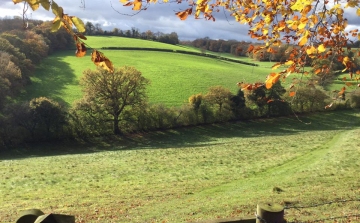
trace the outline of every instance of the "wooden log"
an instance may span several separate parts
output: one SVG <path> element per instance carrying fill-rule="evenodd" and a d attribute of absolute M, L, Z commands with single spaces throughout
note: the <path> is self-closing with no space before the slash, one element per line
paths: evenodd
<path fill-rule="evenodd" d="M 279 204 L 269 203 L 262 203 L 257 205 L 257 218 L 256 223 L 283 223 L 285 222 L 284 217 L 284 208 L 283 206 Z"/>

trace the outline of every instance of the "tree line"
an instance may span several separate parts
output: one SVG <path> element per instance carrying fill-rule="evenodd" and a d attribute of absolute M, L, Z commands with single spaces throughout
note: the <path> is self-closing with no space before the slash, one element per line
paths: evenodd
<path fill-rule="evenodd" d="M 113 36 L 117 36 L 130 38 L 134 38 L 148 40 L 156 41 L 169 44 L 173 44 L 174 45 L 179 44 L 179 40 L 178 35 L 176 32 L 172 32 L 169 34 L 164 33 L 160 32 L 154 32 L 150 30 L 144 31 L 146 32 L 141 32 L 138 28 L 132 27 L 128 30 L 122 30 L 118 28 L 114 28 L 111 30 L 103 30 L 100 24 L 98 23 L 94 24 L 90 22 L 86 22 L 85 25 L 86 30 L 85 35 L 92 35 Z"/>

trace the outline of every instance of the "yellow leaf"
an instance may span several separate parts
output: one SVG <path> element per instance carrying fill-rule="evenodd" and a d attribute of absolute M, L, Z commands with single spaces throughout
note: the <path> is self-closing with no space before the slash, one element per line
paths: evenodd
<path fill-rule="evenodd" d="M 314 46 L 309 47 L 311 48 L 306 49 L 306 53 L 309 55 L 314 54 L 314 53 L 316 50 Z"/>
<path fill-rule="evenodd" d="M 41 0 L 40 3 L 43 8 L 48 11 L 49 11 L 50 7 L 50 2 L 47 0 Z"/>
<path fill-rule="evenodd" d="M 306 44 L 308 40 L 307 35 L 306 37 L 305 35 L 301 37 L 299 41 L 299 46 L 302 46 Z"/>
<path fill-rule="evenodd" d="M 131 9 L 136 10 L 140 10 L 142 6 L 142 1 L 140 0 L 134 0 L 134 7 Z"/>
<path fill-rule="evenodd" d="M 357 16 L 360 16 L 360 8 L 358 8 L 356 12 Z"/>
<path fill-rule="evenodd" d="M 34 11 L 38 9 L 40 4 L 39 5 L 39 1 L 35 0 L 27 0 L 28 3 L 32 10 Z"/>
<path fill-rule="evenodd" d="M 273 65 L 272 68 L 272 69 L 276 69 L 280 67 L 281 65 L 281 63 L 277 63 Z"/>
<path fill-rule="evenodd" d="M 85 25 L 82 20 L 74 16 L 70 18 L 72 19 L 71 20 L 77 29 L 79 33 L 80 32 L 82 33 L 86 31 L 85 29 Z"/>
<path fill-rule="evenodd" d="M 23 0 L 12 0 L 14 3 L 15 4 L 25 1 Z"/>
<path fill-rule="evenodd" d="M 320 44 L 318 47 L 318 52 L 321 53 L 326 51 L 326 50 L 323 44 Z"/>
<path fill-rule="evenodd" d="M 125 2 L 126 4 L 128 0 L 120 0 L 120 2 L 125 4 Z"/>
<path fill-rule="evenodd" d="M 55 32 L 59 30 L 61 26 L 61 19 L 58 17 L 57 17 L 53 20 L 51 28 L 51 32 Z"/>
<path fill-rule="evenodd" d="M 52 2 L 51 7 L 53 14 L 57 16 L 62 18 L 63 14 L 63 10 L 61 6 L 60 8 L 55 2 Z"/>
<path fill-rule="evenodd" d="M 289 60 L 284 64 L 286 65 L 290 65 L 294 64 L 294 61 L 293 60 Z"/>

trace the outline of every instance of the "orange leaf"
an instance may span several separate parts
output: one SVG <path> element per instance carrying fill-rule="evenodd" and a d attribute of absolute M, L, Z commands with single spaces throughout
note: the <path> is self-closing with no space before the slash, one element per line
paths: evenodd
<path fill-rule="evenodd" d="M 349 86 L 349 87 L 353 85 L 353 83 L 349 82 L 345 82 L 345 85 Z"/>
<path fill-rule="evenodd" d="M 102 68 L 107 70 L 112 73 L 114 70 L 112 62 L 105 56 L 104 55 L 104 54 L 99 51 L 95 50 L 94 49 L 91 55 L 91 59 L 97 67 L 98 66 L 102 67 Z"/>
<path fill-rule="evenodd" d="M 348 78 L 344 77 L 343 76 L 342 81 L 346 81 L 346 79 Z"/>
<path fill-rule="evenodd" d="M 86 48 L 84 44 L 85 43 L 77 43 L 76 46 L 77 49 L 75 53 L 76 57 L 82 57 L 86 55 Z"/>
<path fill-rule="evenodd" d="M 313 73 L 318 74 L 322 71 L 321 70 L 320 67 L 319 69 L 318 69 Z"/>
<path fill-rule="evenodd" d="M 266 81 L 266 88 L 269 89 L 279 80 L 280 76 L 280 74 L 276 73 L 271 73 L 268 77 Z"/>
<path fill-rule="evenodd" d="M 291 91 L 290 93 L 289 91 L 289 96 L 292 97 L 293 97 L 297 94 L 296 93 L 295 91 Z"/>
<path fill-rule="evenodd" d="M 248 48 L 247 52 L 249 53 L 253 51 L 254 49 L 254 45 L 251 44 Z"/>
<path fill-rule="evenodd" d="M 176 14 L 180 19 L 181 20 L 186 20 L 188 16 L 189 15 L 187 11 L 185 10 L 186 11 L 177 12 Z"/>
<path fill-rule="evenodd" d="M 338 96 L 339 95 L 345 94 L 344 93 L 346 89 L 344 86 L 341 90 L 341 91 L 338 92 Z"/>

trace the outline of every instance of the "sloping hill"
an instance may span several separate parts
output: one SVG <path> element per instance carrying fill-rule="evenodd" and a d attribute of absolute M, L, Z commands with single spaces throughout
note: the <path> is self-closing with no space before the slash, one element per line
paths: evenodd
<path fill-rule="evenodd" d="M 186 102 L 192 94 L 202 93 L 206 93 L 209 87 L 219 85 L 229 88 L 234 94 L 238 89 L 235 83 L 243 81 L 250 82 L 263 81 L 269 72 L 269 67 L 263 66 L 255 67 L 214 58 L 170 52 L 165 52 L 134 50 L 101 50 L 107 57 L 111 59 L 115 67 L 124 66 L 133 66 L 140 70 L 146 78 L 150 79 L 151 83 L 148 87 L 148 92 L 150 103 L 162 103 L 168 106 L 178 106 Z M 41 63 L 32 79 L 32 83 L 24 94 L 22 99 L 30 99 L 35 97 L 44 96 L 63 101 L 70 106 L 76 100 L 82 98 L 82 92 L 79 83 L 82 73 L 86 69 L 95 69 L 95 65 L 90 61 L 90 53 L 86 56 L 82 58 L 75 57 L 73 51 L 63 51 L 50 56 Z M 93 47 L 97 47 L 114 45 L 123 46 L 141 46 L 169 48 L 177 49 L 182 47 L 150 41 L 135 39 L 115 37 L 89 37 L 88 44 Z"/>

